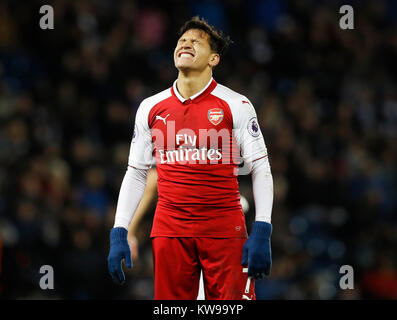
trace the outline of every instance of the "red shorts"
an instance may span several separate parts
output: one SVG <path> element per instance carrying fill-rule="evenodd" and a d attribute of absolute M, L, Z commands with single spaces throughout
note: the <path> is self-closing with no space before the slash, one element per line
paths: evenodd
<path fill-rule="evenodd" d="M 155 300 L 197 300 L 201 269 L 203 273 L 205 300 L 238 300 L 249 299 L 255 300 L 254 279 L 248 278 L 247 272 L 241 265 L 242 251 L 246 238 L 211 238 L 171 237 L 153 237 L 152 241 L 155 281 Z"/>

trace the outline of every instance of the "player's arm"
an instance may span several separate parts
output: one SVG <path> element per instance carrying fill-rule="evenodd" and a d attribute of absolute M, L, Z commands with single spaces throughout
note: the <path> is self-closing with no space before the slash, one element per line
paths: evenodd
<path fill-rule="evenodd" d="M 139 205 L 134 214 L 128 229 L 128 243 L 130 247 L 131 251 L 131 255 L 133 260 L 137 258 L 139 253 L 138 249 L 139 243 L 136 234 L 139 226 L 143 218 L 148 211 L 149 207 L 153 203 L 157 189 L 157 173 L 155 167 L 148 170 L 147 176 L 146 187 Z"/>
<path fill-rule="evenodd" d="M 258 279 L 270 274 L 271 264 L 271 250 L 270 239 L 272 231 L 271 217 L 273 202 L 273 182 L 266 145 L 258 122 L 255 110 L 251 103 L 247 103 L 248 100 L 243 100 L 246 101 L 241 103 L 234 126 L 236 126 L 235 136 L 245 163 L 250 170 L 252 177 L 252 183 L 255 207 L 255 220 L 252 227 L 250 235 L 244 246 L 243 250 L 242 265 L 248 265 L 248 275 Z"/>
<path fill-rule="evenodd" d="M 110 234 L 110 249 L 108 257 L 108 267 L 111 277 L 116 283 L 123 284 L 125 280 L 125 276 L 122 267 L 122 260 L 125 261 L 126 267 L 132 268 L 131 251 L 128 242 L 128 231 L 130 223 L 133 218 L 142 199 L 145 190 L 148 172 L 152 164 L 152 157 L 153 147 L 151 133 L 147 121 L 147 110 L 143 101 L 137 112 L 135 122 L 134 132 L 131 144 L 128 162 L 128 166 L 120 188 L 115 217 L 115 222 Z"/>

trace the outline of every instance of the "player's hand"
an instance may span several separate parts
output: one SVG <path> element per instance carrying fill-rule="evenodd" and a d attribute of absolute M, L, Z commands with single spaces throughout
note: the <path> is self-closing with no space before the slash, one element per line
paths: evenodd
<path fill-rule="evenodd" d="M 248 276 L 254 277 L 254 279 L 263 279 L 265 275 L 269 275 L 270 273 L 272 261 L 271 258 L 271 249 L 270 238 L 272 230 L 272 225 L 266 222 L 259 221 L 255 221 L 253 225 L 251 233 L 249 237 L 244 245 L 243 250 L 243 255 L 241 263 L 244 267 L 248 265 Z"/>
<path fill-rule="evenodd" d="M 125 276 L 122 267 L 122 260 L 124 259 L 127 268 L 132 268 L 132 263 L 130 247 L 129 247 L 127 239 L 127 234 L 128 232 L 125 228 L 119 227 L 112 229 L 110 235 L 110 251 L 108 257 L 108 268 L 113 281 L 119 284 L 123 284 L 125 281 Z"/>

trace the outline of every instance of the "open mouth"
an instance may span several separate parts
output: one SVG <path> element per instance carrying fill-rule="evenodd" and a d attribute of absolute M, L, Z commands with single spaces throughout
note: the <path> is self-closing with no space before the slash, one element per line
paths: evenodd
<path fill-rule="evenodd" d="M 179 53 L 178 56 L 179 57 L 194 57 L 194 54 L 190 52 L 187 52 L 183 51 Z"/>

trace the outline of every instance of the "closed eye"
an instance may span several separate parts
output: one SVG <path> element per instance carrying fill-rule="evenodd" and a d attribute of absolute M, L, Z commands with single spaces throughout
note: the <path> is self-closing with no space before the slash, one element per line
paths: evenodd
<path fill-rule="evenodd" d="M 184 38 L 182 38 L 177 41 L 180 43 L 182 43 L 188 41 Z M 200 43 L 200 41 L 196 39 L 192 39 L 191 42 L 194 43 Z"/>

